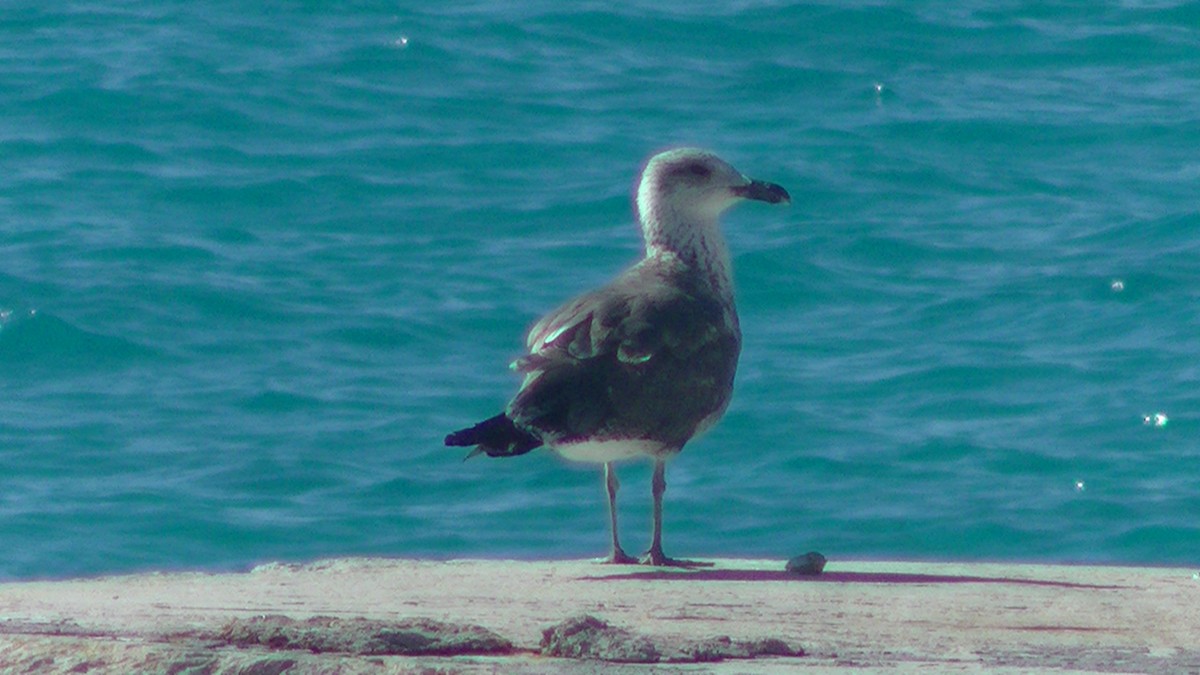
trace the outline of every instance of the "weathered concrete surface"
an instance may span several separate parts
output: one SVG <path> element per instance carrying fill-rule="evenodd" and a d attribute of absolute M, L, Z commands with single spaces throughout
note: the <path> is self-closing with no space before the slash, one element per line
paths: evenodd
<path fill-rule="evenodd" d="M 921 669 L 934 672 L 1200 672 L 1200 580 L 1188 569 L 987 564 L 831 562 L 819 577 L 785 573 L 783 561 L 717 560 L 709 569 L 673 570 L 599 565 L 589 561 L 427 561 L 349 558 L 298 565 L 267 564 L 244 574 L 166 573 L 0 585 L 0 672 L 338 673 L 645 672 L 811 672 Z M 550 642 L 556 626 L 560 632 L 598 631 L 588 640 Z M 603 652 L 609 641 L 623 652 Z"/>

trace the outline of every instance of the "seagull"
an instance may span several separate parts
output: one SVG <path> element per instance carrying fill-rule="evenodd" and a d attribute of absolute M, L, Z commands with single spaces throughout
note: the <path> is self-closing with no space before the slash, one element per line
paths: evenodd
<path fill-rule="evenodd" d="M 730 402 L 742 338 L 734 301 L 730 255 L 717 221 L 724 211 L 743 200 L 790 204 L 789 192 L 777 184 L 750 179 L 710 151 L 694 148 L 674 148 L 655 155 L 645 164 L 636 193 L 636 210 L 645 244 L 645 256 L 608 284 L 565 303 L 539 320 L 527 334 L 527 353 L 509 366 L 525 379 L 503 413 L 446 436 L 446 446 L 475 446 L 467 458 L 480 454 L 496 457 L 520 456 L 543 445 L 567 460 L 603 464 L 612 540 L 607 563 L 686 567 L 696 563 L 668 558 L 662 548 L 662 510 L 666 461 L 678 454 L 689 440 L 716 424 Z M 626 554 L 619 543 L 616 500 L 619 484 L 614 463 L 645 456 L 652 460 L 653 532 L 649 549 L 640 560 Z"/>

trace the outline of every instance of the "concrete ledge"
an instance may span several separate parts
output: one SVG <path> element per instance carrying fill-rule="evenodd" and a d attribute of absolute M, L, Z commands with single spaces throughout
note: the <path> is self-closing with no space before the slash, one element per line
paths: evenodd
<path fill-rule="evenodd" d="M 0 665 L 4 672 L 342 673 L 441 672 L 645 672 L 651 663 L 656 672 L 806 672 L 917 669 L 958 672 L 1200 672 L 1200 582 L 1189 569 L 1001 564 L 971 564 L 831 561 L 819 577 L 784 573 L 784 561 L 714 560 L 714 567 L 686 570 L 601 565 L 590 561 L 431 561 L 388 559 L 336 559 L 300 565 L 268 564 L 240 574 L 156 573 L 88 579 L 0 584 Z"/>

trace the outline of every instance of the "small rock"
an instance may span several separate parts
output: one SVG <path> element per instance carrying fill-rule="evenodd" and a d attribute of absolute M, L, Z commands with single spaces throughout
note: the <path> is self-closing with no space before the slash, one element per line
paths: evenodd
<path fill-rule="evenodd" d="M 785 569 L 787 572 L 799 575 L 808 575 L 812 576 L 821 574 L 826 564 L 826 558 L 818 552 L 813 551 L 802 555 L 794 557 L 787 562 Z"/>

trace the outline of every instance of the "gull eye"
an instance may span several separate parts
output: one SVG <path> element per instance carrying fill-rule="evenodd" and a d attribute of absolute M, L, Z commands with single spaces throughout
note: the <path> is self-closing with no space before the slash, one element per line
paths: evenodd
<path fill-rule="evenodd" d="M 699 163 L 694 163 L 687 166 L 687 171 L 690 175 L 702 178 L 706 178 L 710 176 L 712 172 L 711 169 L 704 165 Z"/>

